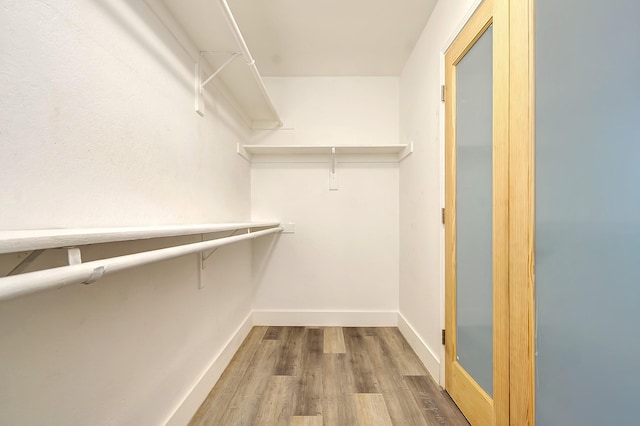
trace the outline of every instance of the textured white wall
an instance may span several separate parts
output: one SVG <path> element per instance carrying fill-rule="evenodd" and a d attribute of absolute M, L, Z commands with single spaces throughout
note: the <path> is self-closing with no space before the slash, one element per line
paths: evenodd
<path fill-rule="evenodd" d="M 395 77 L 265 77 L 264 81 L 275 104 L 285 124 L 285 129 L 274 131 L 256 131 L 252 137 L 252 143 L 260 144 L 341 145 L 392 144 L 398 143 L 398 87 L 399 79 Z"/>
<path fill-rule="evenodd" d="M 259 282 L 254 306 L 256 310 L 279 311 L 398 311 L 398 165 L 343 165 L 338 168 L 340 187 L 338 191 L 328 191 L 328 166 L 318 164 L 266 165 L 261 163 L 252 168 L 252 186 L 254 214 L 260 217 L 282 217 L 284 221 L 296 223 L 296 234 L 282 234 L 264 269 L 257 268 Z M 266 245 L 267 241 L 257 241 L 258 245 Z"/>
<path fill-rule="evenodd" d="M 440 209 L 443 205 L 443 174 L 442 105 L 440 99 L 440 85 L 443 80 L 441 58 L 447 43 L 454 34 L 463 19 L 473 5 L 473 0 L 439 1 L 401 75 L 400 82 L 400 140 L 414 140 L 414 153 L 400 164 L 400 312 L 439 361 L 443 352 L 440 333 L 443 322 L 444 289 L 442 285 L 442 262 L 443 226 L 440 220 Z M 440 375 L 438 371 L 430 371 L 437 379 Z"/>
<path fill-rule="evenodd" d="M 256 267 L 256 277 L 259 284 L 254 307 L 258 310 L 277 311 L 398 311 L 398 165 L 341 163 L 337 167 L 339 191 L 328 191 L 329 165 L 314 163 L 277 163 L 273 164 L 253 164 L 251 172 L 253 218 L 277 217 L 296 224 L 296 233 L 281 235 L 267 264 Z M 266 83 L 286 123 L 293 118 L 295 129 L 264 133 L 261 141 L 270 143 L 337 144 L 398 143 L 398 78 L 321 78 L 266 78 Z"/>
<path fill-rule="evenodd" d="M 236 120 L 219 106 L 218 110 L 209 102 L 208 117 L 202 120 L 193 110 L 193 61 L 161 26 L 141 0 L 96 1 L 65 0 L 30 2 L 3 1 L 0 5 L 0 148 L 0 226 L 4 229 L 21 228 L 143 225 L 235 220 L 249 217 L 249 185 L 248 166 L 234 153 L 236 140 L 248 138 L 248 132 L 234 124 Z M 231 176 L 236 184 L 229 186 Z"/>
<path fill-rule="evenodd" d="M 150 225 L 247 220 L 250 216 L 250 176 L 248 164 L 235 153 L 235 142 L 248 140 L 248 131 L 224 103 L 210 96 L 205 119 L 193 111 L 193 61 L 140 0 L 124 0 L 0 1 L 0 229 L 61 227 Z M 90 286 L 76 285 L 0 303 L 0 424 L 129 425 L 164 424 L 249 313 L 254 290 L 251 277 L 251 243 L 242 243 L 217 250 L 198 279 L 197 256 L 189 256 L 112 275 Z M 83 249 L 83 259 L 99 258 L 165 245 L 165 240 L 101 245 Z M 64 252 L 52 250 L 34 266 L 61 265 Z M 18 262 L 17 255 L 0 256 L 0 276 Z M 190 237 L 171 241 L 177 243 L 194 240 Z M 198 291 L 199 278 L 207 287 Z"/>

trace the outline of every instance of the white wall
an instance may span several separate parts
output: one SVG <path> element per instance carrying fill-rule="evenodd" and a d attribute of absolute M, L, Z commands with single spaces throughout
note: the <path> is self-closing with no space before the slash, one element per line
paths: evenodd
<path fill-rule="evenodd" d="M 250 216 L 250 176 L 248 164 L 235 153 L 235 142 L 248 140 L 249 132 L 225 103 L 210 96 L 205 119 L 193 111 L 193 61 L 141 1 L 44 0 L 36 2 L 8 1 L 0 2 L 0 229 L 55 227 L 149 225 L 249 220 Z M 250 242 L 218 249 L 199 278 L 196 256 L 189 256 L 112 275 L 90 286 L 75 285 L 0 303 L 0 424 L 130 425 L 161 424 L 166 421 L 250 313 L 253 295 Z M 165 245 L 163 240 L 103 245 L 83 248 L 84 259 L 100 258 Z M 62 264 L 62 251 L 49 251 L 38 265 Z M 17 263 L 17 255 L 0 256 L 0 276 Z M 191 236 L 171 242 L 193 241 Z M 207 287 L 198 291 L 199 279 Z"/>
<path fill-rule="evenodd" d="M 441 58 L 446 46 L 475 2 L 471 0 L 439 1 L 401 75 L 400 82 L 400 140 L 414 140 L 414 153 L 400 165 L 400 313 L 422 341 L 433 358 L 431 373 L 438 379 L 441 369 L 435 372 L 443 352 L 440 331 L 443 326 L 444 313 L 442 309 L 444 298 L 441 251 L 443 242 L 443 226 L 440 220 L 440 208 L 444 205 L 443 190 L 443 174 L 442 105 L 440 99 L 440 85 L 443 81 Z M 439 381 L 444 381 L 443 374 Z"/>
<path fill-rule="evenodd" d="M 285 129 L 274 131 L 256 131 L 252 137 L 252 143 L 263 144 L 338 145 L 398 144 L 399 113 L 398 108 L 398 87 L 399 79 L 395 77 L 265 77 L 264 80 L 271 97 L 285 124 Z"/>
<path fill-rule="evenodd" d="M 3 228 L 31 228 L 60 226 L 117 226 L 151 224 L 194 223 L 215 220 L 249 218 L 249 179 L 246 165 L 234 152 L 236 138 L 248 138 L 249 132 L 235 124 L 237 120 L 219 107 L 218 112 L 209 101 L 207 119 L 201 119 L 193 110 L 193 61 L 160 25 L 141 0 L 95 1 L 65 0 L 33 2 L 2 2 L 1 73 L 0 120 L 2 151 L 0 158 L 0 223 Z M 229 185 L 226 179 L 231 175 L 236 185 Z"/>
<path fill-rule="evenodd" d="M 357 321 L 359 312 L 385 312 L 398 310 L 398 164 L 383 164 L 339 163 L 337 168 L 339 187 L 337 191 L 328 191 L 329 165 L 321 162 L 253 164 L 251 172 L 252 212 L 254 219 L 277 217 L 296 224 L 296 234 L 282 234 L 267 263 L 256 265 L 257 292 L 254 306 L 257 311 L 297 312 L 291 315 L 259 317 L 275 321 Z M 294 129 L 260 133 L 255 142 L 275 144 L 330 144 L 345 145 L 398 143 L 398 78 L 327 78 L 307 77 L 303 78 L 265 78 L 266 83 L 286 123 L 294 123 Z M 353 312 L 354 316 L 315 316 L 306 314 L 317 312 Z M 257 242 L 256 253 L 263 253 L 266 242 Z M 376 316 L 360 316 L 372 321 Z"/>

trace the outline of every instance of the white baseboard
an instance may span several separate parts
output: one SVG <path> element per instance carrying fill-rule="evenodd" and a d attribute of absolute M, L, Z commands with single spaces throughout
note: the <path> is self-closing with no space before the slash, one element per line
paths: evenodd
<path fill-rule="evenodd" d="M 169 426 L 182 426 L 187 425 L 216 383 L 238 349 L 253 327 L 253 313 L 249 314 L 220 351 L 213 358 L 209 366 L 207 367 L 188 393 L 178 406 L 165 424 Z"/>
<path fill-rule="evenodd" d="M 426 344 L 407 320 L 403 317 L 401 313 L 398 313 L 398 328 L 409 344 L 416 353 L 429 372 L 437 382 L 441 384 L 440 375 L 440 362 L 439 358 L 430 347 Z"/>
<path fill-rule="evenodd" d="M 395 327 L 398 323 L 398 315 L 397 311 L 258 311 L 253 311 L 253 320 L 255 325 L 286 326 L 336 326 L 357 327 L 390 326 Z"/>

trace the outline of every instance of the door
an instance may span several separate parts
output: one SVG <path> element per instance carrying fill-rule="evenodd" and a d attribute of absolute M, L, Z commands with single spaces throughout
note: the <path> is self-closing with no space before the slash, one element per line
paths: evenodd
<path fill-rule="evenodd" d="M 508 283 L 507 211 L 508 201 L 508 151 L 505 147 L 509 136 L 504 134 L 504 124 L 508 118 L 508 107 L 503 94 L 505 77 L 500 55 L 504 38 L 500 21 L 494 21 L 493 1 L 485 0 L 478 8 L 445 54 L 445 124 L 445 264 L 446 334 L 445 361 L 446 389 L 471 423 L 479 426 L 508 423 Z"/>

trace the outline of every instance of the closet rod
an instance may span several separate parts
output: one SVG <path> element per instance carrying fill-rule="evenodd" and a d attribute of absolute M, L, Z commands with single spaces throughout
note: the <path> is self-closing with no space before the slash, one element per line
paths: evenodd
<path fill-rule="evenodd" d="M 257 83 L 264 98 L 277 119 L 278 127 L 282 127 L 283 123 L 267 91 L 262 78 L 255 64 L 255 60 L 252 56 L 244 39 L 241 33 L 238 25 L 226 0 L 219 0 L 219 4 L 222 10 L 235 39 L 237 44 L 249 67 L 254 78 Z"/>
<path fill-rule="evenodd" d="M 269 229 L 218 239 L 121 256 L 27 273 L 0 278 L 0 301 L 6 300 L 47 289 L 58 288 L 71 284 L 78 283 L 91 284 L 107 274 L 138 266 L 156 262 L 176 257 L 199 252 L 245 240 L 284 231 L 284 227 L 279 226 Z"/>

